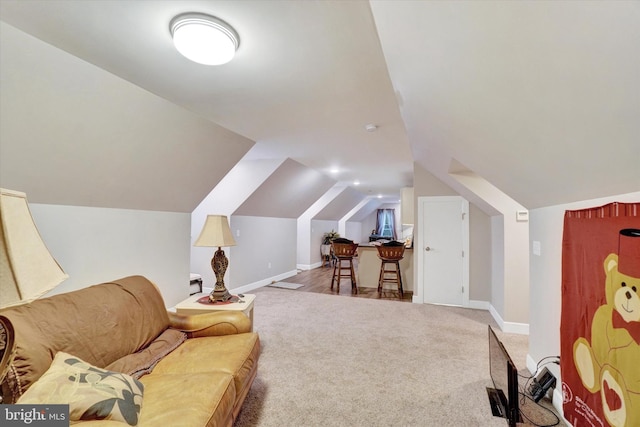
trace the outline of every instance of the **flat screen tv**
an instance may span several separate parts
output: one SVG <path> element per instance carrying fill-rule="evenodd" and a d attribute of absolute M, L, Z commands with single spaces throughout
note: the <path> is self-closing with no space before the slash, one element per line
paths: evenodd
<path fill-rule="evenodd" d="M 487 391 L 493 415 L 502 417 L 506 419 L 510 427 L 515 427 L 517 422 L 521 422 L 518 399 L 518 375 L 516 367 L 505 348 L 489 324 L 488 329 L 490 374 L 494 387 L 492 388 L 487 387 Z"/>

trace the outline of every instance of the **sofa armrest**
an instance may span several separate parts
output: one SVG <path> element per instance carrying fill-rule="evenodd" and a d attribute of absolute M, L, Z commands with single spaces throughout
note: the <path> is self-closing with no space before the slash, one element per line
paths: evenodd
<path fill-rule="evenodd" d="M 170 323 L 170 327 L 176 329 L 186 332 L 189 338 L 208 336 L 215 336 L 236 334 L 250 332 L 252 328 L 251 320 L 243 313 L 234 311 L 221 311 L 192 315 L 183 315 L 168 311 Z"/>

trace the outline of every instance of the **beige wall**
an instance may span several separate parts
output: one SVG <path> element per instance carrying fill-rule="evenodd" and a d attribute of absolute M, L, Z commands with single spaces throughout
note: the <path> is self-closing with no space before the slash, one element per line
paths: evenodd
<path fill-rule="evenodd" d="M 45 296 L 72 291 L 96 284 L 132 275 L 143 275 L 155 283 L 162 293 L 166 306 L 170 307 L 189 296 L 189 238 L 190 214 L 183 213 L 37 204 L 30 204 L 30 209 L 39 231 L 49 250 L 68 275 L 67 279 Z"/>
<path fill-rule="evenodd" d="M 491 249 L 491 218 L 477 207 L 470 203 L 469 242 L 470 257 L 469 276 L 469 299 L 472 301 L 491 301 L 491 284 L 492 280 L 491 273 L 492 254 Z"/>

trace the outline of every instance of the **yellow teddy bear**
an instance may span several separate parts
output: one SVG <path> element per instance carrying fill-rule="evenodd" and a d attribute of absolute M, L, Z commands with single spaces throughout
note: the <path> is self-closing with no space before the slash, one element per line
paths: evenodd
<path fill-rule="evenodd" d="M 600 392 L 603 412 L 609 425 L 616 427 L 625 427 L 640 426 L 640 253 L 638 249 L 640 241 L 640 229 L 625 229 L 620 232 L 620 263 L 618 254 L 609 254 L 603 263 L 606 276 L 606 303 L 598 308 L 593 317 L 591 331 L 591 344 L 583 336 L 577 339 L 573 347 L 574 362 L 584 387 L 592 393 Z"/>

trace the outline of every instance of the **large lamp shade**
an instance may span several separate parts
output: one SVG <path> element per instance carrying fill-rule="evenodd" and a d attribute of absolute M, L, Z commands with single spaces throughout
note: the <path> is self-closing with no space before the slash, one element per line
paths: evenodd
<path fill-rule="evenodd" d="M 55 287 L 68 277 L 50 253 L 42 239 L 34 222 L 28 205 L 25 193 L 4 189 L 0 189 L 0 299 L 0 307 L 6 307 L 29 302 L 41 296 Z"/>
<path fill-rule="evenodd" d="M 230 229 L 227 217 L 223 215 L 208 215 L 200 235 L 193 245 L 197 247 L 227 247 L 237 245 Z"/>

